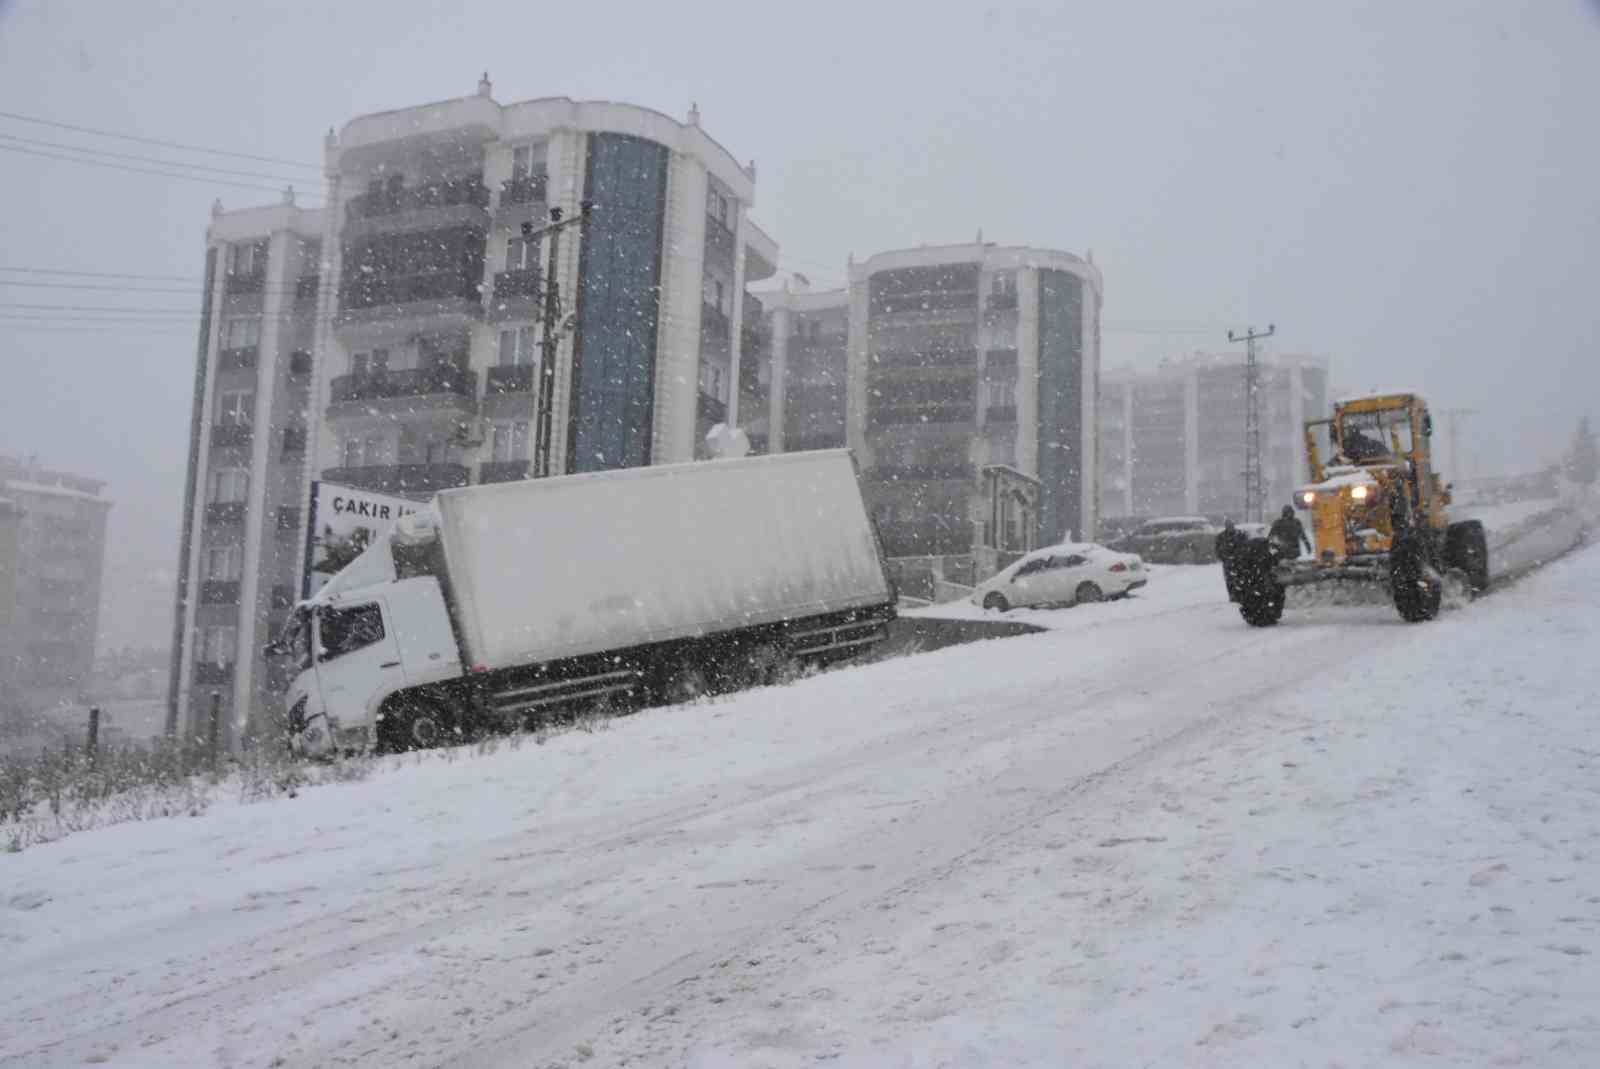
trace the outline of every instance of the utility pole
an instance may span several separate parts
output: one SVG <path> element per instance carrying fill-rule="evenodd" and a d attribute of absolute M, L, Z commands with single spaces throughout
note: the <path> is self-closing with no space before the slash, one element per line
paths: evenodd
<path fill-rule="evenodd" d="M 1264 332 L 1257 332 L 1252 326 L 1242 334 L 1228 331 L 1229 343 L 1245 342 L 1247 348 L 1245 371 L 1246 410 L 1245 415 L 1245 447 L 1246 457 L 1244 474 L 1245 508 L 1245 519 L 1257 522 L 1263 521 L 1264 493 L 1260 435 L 1259 373 L 1255 343 L 1275 334 L 1275 324 L 1270 324 Z"/>
<path fill-rule="evenodd" d="M 541 353 L 534 424 L 533 476 L 537 478 L 550 475 L 552 447 L 556 355 L 561 337 L 570 332 L 574 325 L 563 313 L 558 281 L 559 243 L 561 231 L 572 225 L 583 226 L 591 216 L 593 205 L 592 201 L 582 201 L 578 215 L 565 219 L 562 207 L 549 208 L 550 223 L 536 230 L 532 221 L 523 222 L 521 230 L 525 242 L 544 236 L 548 244 L 547 269 L 543 284 L 543 308 L 539 317 L 542 327 L 540 347 Z"/>

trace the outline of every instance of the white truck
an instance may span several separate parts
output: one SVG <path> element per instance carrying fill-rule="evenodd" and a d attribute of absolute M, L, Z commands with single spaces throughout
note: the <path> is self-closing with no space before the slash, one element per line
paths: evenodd
<path fill-rule="evenodd" d="M 295 611 L 273 651 L 295 658 L 286 704 L 291 744 L 306 754 L 349 748 L 403 749 L 431 745 L 465 730 L 508 726 L 599 702 L 641 704 L 686 700 L 704 692 L 766 682 L 791 665 L 852 657 L 886 636 L 895 599 L 849 451 L 831 450 L 643 468 L 468 487 L 440 492 L 428 507 L 401 521 Z"/>

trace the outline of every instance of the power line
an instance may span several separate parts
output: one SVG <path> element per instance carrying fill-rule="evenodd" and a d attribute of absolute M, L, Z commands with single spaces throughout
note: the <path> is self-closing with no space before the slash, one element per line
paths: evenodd
<path fill-rule="evenodd" d="M 12 267 L 0 266 L 0 272 L 76 277 L 110 278 L 191 282 L 197 283 L 201 281 L 201 276 L 180 276 L 58 269 L 35 267 Z"/>
<path fill-rule="evenodd" d="M 210 184 L 281 193 L 281 187 L 242 181 L 140 167 L 116 162 L 54 153 L 19 145 L 0 144 L 0 151 L 16 152 L 32 156 L 155 176 L 203 182 Z"/>
<path fill-rule="evenodd" d="M 118 160 L 130 161 L 239 177 L 279 180 L 287 182 L 304 181 L 303 177 L 299 178 L 256 171 L 246 171 L 136 154 L 115 152 L 88 146 L 79 146 L 46 140 L 27 138 L 0 132 L 0 139 L 24 144 Z"/>
<path fill-rule="evenodd" d="M 266 163 L 282 164 L 314 171 L 321 175 L 322 166 L 300 161 L 277 157 L 257 155 L 123 133 L 33 117 L 0 110 L 0 117 L 18 121 L 144 144 Z"/>
<path fill-rule="evenodd" d="M 0 287 L 21 287 L 59 289 L 75 289 L 118 292 L 147 292 L 193 294 L 194 288 L 107 285 L 96 283 L 72 283 L 24 280 L 20 281 L 0 279 Z"/>
<path fill-rule="evenodd" d="M 166 308 L 102 305 L 73 305 L 18 302 L 0 302 L 0 309 L 9 309 L 37 311 L 84 312 L 121 312 L 157 315 L 199 315 L 198 309 Z"/>

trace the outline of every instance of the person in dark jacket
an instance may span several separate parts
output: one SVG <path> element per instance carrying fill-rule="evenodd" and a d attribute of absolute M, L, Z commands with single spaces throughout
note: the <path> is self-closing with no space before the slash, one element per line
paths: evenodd
<path fill-rule="evenodd" d="M 1269 538 L 1279 546 L 1284 556 L 1291 559 L 1298 558 L 1302 546 L 1309 552 L 1313 548 L 1303 526 L 1294 513 L 1293 506 L 1285 505 L 1279 517 L 1269 528 Z"/>
<path fill-rule="evenodd" d="M 1222 565 L 1226 588 L 1231 602 L 1238 602 L 1236 561 L 1239 552 L 1248 540 L 1248 536 L 1237 530 L 1233 521 L 1230 517 L 1225 522 L 1223 530 L 1217 535 L 1215 542 L 1215 553 Z"/>

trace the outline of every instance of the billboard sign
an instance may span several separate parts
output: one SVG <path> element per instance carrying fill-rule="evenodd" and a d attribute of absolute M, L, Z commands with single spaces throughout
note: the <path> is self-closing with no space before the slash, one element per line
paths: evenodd
<path fill-rule="evenodd" d="M 328 482 L 314 481 L 311 487 L 301 598 L 309 598 L 376 539 L 386 535 L 397 518 L 417 512 L 424 504 L 408 498 L 358 489 Z"/>

